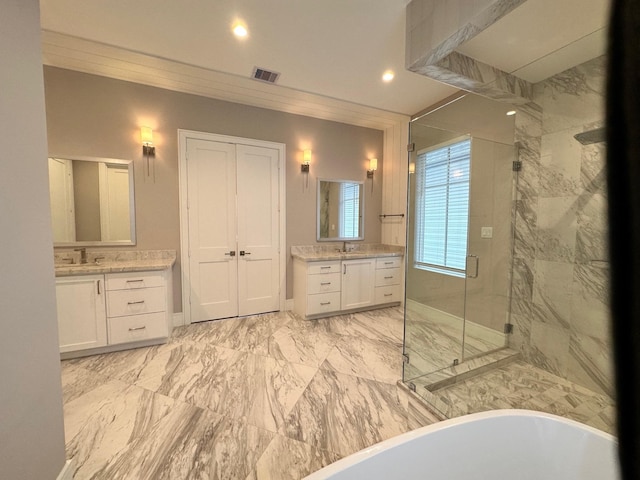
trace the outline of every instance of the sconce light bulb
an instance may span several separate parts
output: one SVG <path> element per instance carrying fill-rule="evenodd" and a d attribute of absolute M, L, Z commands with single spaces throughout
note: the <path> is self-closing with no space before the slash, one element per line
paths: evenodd
<path fill-rule="evenodd" d="M 371 158 L 369 164 L 369 169 L 372 171 L 376 171 L 377 169 L 377 158 Z"/>
<path fill-rule="evenodd" d="M 305 164 L 309 164 L 311 160 L 312 153 L 313 152 L 309 149 L 303 151 L 303 161 Z"/>
<path fill-rule="evenodd" d="M 248 32 L 247 28 L 242 23 L 238 23 L 234 25 L 233 30 L 234 35 L 241 38 L 247 36 Z"/>

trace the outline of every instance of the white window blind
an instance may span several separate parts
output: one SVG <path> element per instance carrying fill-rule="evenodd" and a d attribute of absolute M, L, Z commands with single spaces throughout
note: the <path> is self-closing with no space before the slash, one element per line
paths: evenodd
<path fill-rule="evenodd" d="M 467 251 L 467 236 L 469 205 L 470 153 L 471 140 L 468 139 L 418 153 L 416 164 L 415 246 L 414 260 L 416 267 L 458 276 L 464 276 Z"/>
<path fill-rule="evenodd" d="M 359 236 L 359 205 L 360 185 L 356 183 L 347 183 L 343 182 L 340 186 L 340 208 L 339 231 L 339 236 L 343 238 L 354 238 Z"/>

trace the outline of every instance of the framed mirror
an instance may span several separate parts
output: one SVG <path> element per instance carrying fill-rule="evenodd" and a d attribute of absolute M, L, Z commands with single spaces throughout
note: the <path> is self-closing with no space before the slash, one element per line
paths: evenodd
<path fill-rule="evenodd" d="M 347 241 L 364 239 L 364 198 L 363 193 L 364 183 L 350 180 L 333 180 L 319 179 L 317 187 L 317 241 Z"/>
<path fill-rule="evenodd" d="M 102 246 L 135 245 L 135 212 L 133 162 L 129 160 L 103 158 L 54 156 L 48 158 L 52 223 L 54 246 Z"/>

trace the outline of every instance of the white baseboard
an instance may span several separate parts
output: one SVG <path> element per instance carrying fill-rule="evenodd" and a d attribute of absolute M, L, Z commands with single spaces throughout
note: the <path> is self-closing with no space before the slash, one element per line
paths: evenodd
<path fill-rule="evenodd" d="M 173 326 L 176 327 L 183 326 L 185 325 L 184 320 L 184 316 L 183 312 L 176 312 L 178 313 L 173 313 L 172 322 L 173 320 Z"/>
<path fill-rule="evenodd" d="M 293 311 L 294 307 L 294 300 L 292 297 L 291 299 L 287 299 L 285 303 L 285 310 L 288 311 Z"/>
<path fill-rule="evenodd" d="M 74 468 L 73 463 L 74 463 L 73 459 L 70 459 L 65 462 L 65 464 L 57 477 L 57 480 L 73 480 L 74 470 Z"/>

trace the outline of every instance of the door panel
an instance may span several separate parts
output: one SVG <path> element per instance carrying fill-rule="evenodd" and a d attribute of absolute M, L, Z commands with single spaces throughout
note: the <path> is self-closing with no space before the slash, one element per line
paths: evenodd
<path fill-rule="evenodd" d="M 278 151 L 274 149 L 242 145 L 237 145 L 238 237 L 238 280 L 239 314 L 246 315 L 277 310 L 279 306 L 280 279 L 279 242 L 279 177 L 278 172 L 279 158 Z"/>
<path fill-rule="evenodd" d="M 363 259 L 361 260 L 353 260 L 343 261 L 342 301 L 341 306 L 342 310 L 365 307 L 374 304 L 375 298 L 374 282 L 375 274 L 374 276 L 375 259 Z"/>
<path fill-rule="evenodd" d="M 238 315 L 237 286 L 236 233 L 237 229 L 235 201 L 236 191 L 236 172 L 235 145 L 189 138 L 187 145 L 188 208 L 190 289 L 191 321 L 195 322 Z"/>

